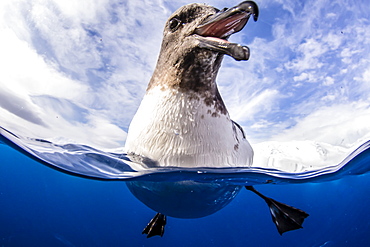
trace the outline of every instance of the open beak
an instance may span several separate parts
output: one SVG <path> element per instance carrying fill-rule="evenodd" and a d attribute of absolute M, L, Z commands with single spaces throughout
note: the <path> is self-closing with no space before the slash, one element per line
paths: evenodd
<path fill-rule="evenodd" d="M 199 43 L 199 47 L 212 50 L 218 52 L 232 56 L 235 60 L 249 60 L 249 48 L 238 44 L 228 42 L 227 40 L 230 35 L 242 30 L 252 14 L 254 21 L 257 21 L 259 12 L 257 4 L 252 1 L 245 1 L 234 7 L 220 11 L 215 14 L 208 17 L 196 28 L 195 32 L 198 36 Z"/>

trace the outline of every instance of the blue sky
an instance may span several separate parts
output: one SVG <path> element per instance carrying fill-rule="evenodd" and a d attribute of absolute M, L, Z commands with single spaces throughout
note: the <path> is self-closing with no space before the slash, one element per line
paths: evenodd
<path fill-rule="evenodd" d="M 155 0 L 151 1 L 63 0 L 7 0 L 0 2 L 0 125 L 21 135 L 48 139 L 53 141 L 82 143 L 102 148 L 117 148 L 123 146 L 128 126 L 140 102 L 155 65 L 161 43 L 163 26 L 168 16 L 179 7 L 193 1 L 175 1 Z M 230 40 L 248 46 L 251 51 L 250 61 L 238 62 L 229 57 L 225 58 L 217 80 L 222 95 L 232 118 L 243 126 L 252 145 L 268 141 L 316 141 L 342 147 L 351 147 L 370 139 L 370 17 L 367 1 L 333 1 L 329 0 L 297 1 L 265 0 L 256 2 L 261 10 L 257 23 L 250 21 L 243 31 L 232 36 Z M 237 5 L 239 1 L 207 1 L 206 3 L 221 9 Z"/>

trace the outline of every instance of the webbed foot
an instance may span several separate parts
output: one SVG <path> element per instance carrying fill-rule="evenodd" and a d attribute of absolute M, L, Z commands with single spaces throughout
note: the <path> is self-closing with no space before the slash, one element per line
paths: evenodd
<path fill-rule="evenodd" d="M 162 237 L 164 233 L 164 228 L 166 224 L 166 216 L 160 213 L 157 213 L 151 220 L 148 224 L 144 229 L 142 233 L 143 234 L 147 234 L 147 238 L 158 235 Z"/>
<path fill-rule="evenodd" d="M 247 190 L 249 190 L 255 193 L 265 200 L 269 207 L 273 222 L 274 222 L 280 235 L 281 235 L 285 232 L 302 228 L 302 224 L 305 218 L 309 216 L 306 212 L 288 205 L 278 202 L 273 199 L 266 197 L 256 190 L 255 190 L 253 186 L 245 186 Z"/>

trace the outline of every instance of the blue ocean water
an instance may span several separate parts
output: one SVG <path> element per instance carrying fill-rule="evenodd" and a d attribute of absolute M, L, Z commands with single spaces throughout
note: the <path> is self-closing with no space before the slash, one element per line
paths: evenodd
<path fill-rule="evenodd" d="M 367 211 L 370 205 L 370 175 L 369 170 L 370 156 L 368 148 L 363 149 L 337 171 L 311 174 L 311 178 L 294 180 L 293 176 L 281 178 L 281 174 L 271 171 L 265 171 L 270 174 L 265 178 L 262 171 L 247 174 L 242 172 L 233 178 L 233 173 L 222 172 L 218 174 L 210 172 L 204 178 L 221 182 L 241 183 L 250 179 L 259 191 L 275 199 L 306 211 L 311 215 L 304 221 L 303 229 L 284 233 L 281 237 L 272 222 L 267 206 L 259 197 L 243 189 L 229 205 L 212 215 L 197 219 L 179 219 L 169 217 L 164 236 L 147 239 L 141 232 L 143 228 L 153 216 L 155 212 L 148 208 L 134 197 L 127 188 L 124 180 L 100 180 L 81 177 L 62 172 L 28 157 L 6 144 L 4 138 L 0 148 L 1 161 L 0 168 L 0 246 L 7 246 L 316 246 L 367 246 L 370 242 L 370 217 Z M 178 179 L 181 175 L 188 179 L 196 177 L 197 172 L 182 173 L 162 171 L 159 177 L 153 176 L 149 179 Z M 135 179 L 148 179 L 148 174 L 144 175 Z M 263 184 L 267 177 L 275 181 Z M 99 162 L 104 162 L 99 155 Z M 83 150 L 89 147 L 78 147 Z"/>

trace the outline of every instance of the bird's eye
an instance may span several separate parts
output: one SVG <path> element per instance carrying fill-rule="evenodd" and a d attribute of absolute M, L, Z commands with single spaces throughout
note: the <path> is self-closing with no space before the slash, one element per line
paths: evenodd
<path fill-rule="evenodd" d="M 169 27 L 173 32 L 177 30 L 181 24 L 181 21 L 180 20 L 176 18 L 172 18 L 169 22 Z"/>

